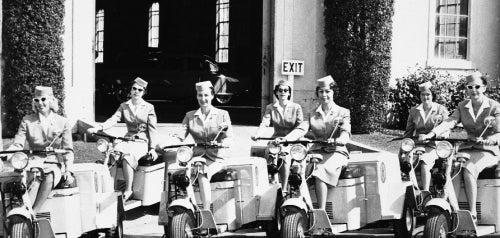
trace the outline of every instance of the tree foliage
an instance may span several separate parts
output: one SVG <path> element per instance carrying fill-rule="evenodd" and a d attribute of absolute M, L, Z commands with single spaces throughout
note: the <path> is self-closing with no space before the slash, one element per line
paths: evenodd
<path fill-rule="evenodd" d="M 2 99 L 5 105 L 4 136 L 10 137 L 14 135 L 21 120 L 24 115 L 31 113 L 31 100 L 33 96 L 35 85 L 52 86 L 55 96 L 59 101 L 61 110 L 63 110 L 64 90 L 64 82 L 62 58 L 63 45 L 61 36 L 63 32 L 64 0 L 38 0 L 34 1 L 22 0 L 3 0 L 3 26 L 2 31 L 3 42 L 2 49 L 4 60 L 4 67 Z"/>
<path fill-rule="evenodd" d="M 394 0 L 372 0 L 368 1 L 362 0 L 325 0 L 324 5 L 326 48 L 327 52 L 326 61 L 326 70 L 337 82 L 339 89 L 339 94 L 336 98 L 337 103 L 351 110 L 351 118 L 354 133 L 363 133 L 379 130 L 385 119 L 387 100 L 389 89 L 388 83 L 390 76 L 392 27 Z"/>

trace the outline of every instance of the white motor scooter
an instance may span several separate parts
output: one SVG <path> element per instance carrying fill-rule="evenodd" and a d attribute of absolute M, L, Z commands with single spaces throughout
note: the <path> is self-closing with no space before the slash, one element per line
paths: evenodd
<path fill-rule="evenodd" d="M 121 238 L 123 234 L 122 217 L 120 216 L 121 200 L 118 193 L 114 192 L 109 172 L 104 166 L 92 163 L 73 165 L 73 171 L 77 185 L 66 187 L 58 186 L 52 190 L 39 212 L 35 215 L 32 208 L 32 202 L 36 193 L 30 195 L 30 191 L 36 191 L 40 181 L 44 178 L 43 167 L 43 160 L 37 159 L 37 155 L 67 153 L 67 150 L 54 149 L 50 147 L 43 151 L 24 150 L 14 151 L 2 151 L 1 154 L 15 153 L 9 161 L 1 162 L 0 183 L 0 190 L 2 202 L 3 237 L 24 238 L 47 238 L 58 237 L 75 238 L 84 236 L 98 237 L 101 232 L 107 237 Z M 34 174 L 34 179 L 28 185 L 26 175 L 28 170 Z"/>
<path fill-rule="evenodd" d="M 463 164 L 470 159 L 470 155 L 462 152 L 457 152 L 459 143 L 481 143 L 481 137 L 488 128 L 493 126 L 498 122 L 492 117 L 487 117 L 484 122 L 486 126 L 480 137 L 474 140 L 468 139 L 432 139 L 438 141 L 436 151 L 439 158 L 432 175 L 433 192 L 432 193 L 433 198 L 425 204 L 425 209 L 427 213 L 427 218 L 424 230 L 424 237 L 432 238 L 459 237 L 476 237 L 494 233 L 500 231 L 500 208 L 498 205 L 500 190 L 500 179 L 498 171 L 498 165 L 493 168 L 487 169 L 480 174 L 477 183 L 478 190 L 476 207 L 477 211 L 477 223 L 475 223 L 469 211 L 469 206 L 462 183 L 460 191 L 455 191 L 451 182 L 455 177 L 463 168 Z"/>
<path fill-rule="evenodd" d="M 132 188 L 133 190 L 133 197 L 127 201 L 125 201 L 124 210 L 127 211 L 140 206 L 149 206 L 160 202 L 161 198 L 161 192 L 163 189 L 163 184 L 165 169 L 165 163 L 159 158 L 154 161 L 146 156 L 139 160 L 139 165 L 134 172 L 134 176 Z M 117 137 L 102 133 L 94 133 L 94 135 L 108 139 L 109 140 L 102 139 L 102 138 L 97 141 L 97 149 L 104 154 L 104 159 L 102 163 L 108 166 L 111 174 L 115 181 L 115 189 L 122 192 L 125 188 L 125 183 L 122 172 L 121 168 L 123 160 L 123 152 L 115 146 L 122 141 L 132 141 L 143 140 L 135 137 Z"/>
<path fill-rule="evenodd" d="M 201 209 L 200 189 L 196 178 L 203 168 L 206 159 L 202 157 L 193 157 L 193 147 L 221 147 L 215 143 L 207 144 L 193 144 L 166 146 L 165 150 L 171 148 L 177 148 L 176 163 L 168 164 L 167 183 L 160 205 L 159 224 L 164 226 L 166 236 L 171 238 L 208 236 L 222 233 L 226 231 L 233 231 L 245 227 L 263 227 L 269 237 L 277 237 L 279 233 L 278 210 L 276 205 L 280 200 L 281 192 L 279 184 L 269 184 L 265 160 L 258 157 L 234 158 L 227 158 L 223 169 L 212 176 L 210 183 L 212 203 L 210 210 Z M 188 191 L 194 191 L 193 195 Z"/>

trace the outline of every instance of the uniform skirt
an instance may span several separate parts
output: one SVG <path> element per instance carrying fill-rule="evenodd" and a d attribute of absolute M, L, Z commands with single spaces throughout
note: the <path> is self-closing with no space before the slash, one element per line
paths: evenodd
<path fill-rule="evenodd" d="M 318 163 L 316 169 L 312 172 L 312 176 L 316 177 L 316 179 L 319 179 L 325 183 L 330 186 L 336 186 L 343 167 L 347 165 L 348 161 L 348 157 L 344 153 L 340 152 L 336 152 L 326 153 L 322 151 L 313 151 L 323 156 L 323 160 Z"/>
<path fill-rule="evenodd" d="M 120 141 L 115 147 L 115 151 L 118 151 L 123 153 L 123 160 L 127 162 L 134 170 L 138 167 L 138 162 L 140 158 L 147 154 L 148 150 L 148 144 L 144 141 Z"/>
<path fill-rule="evenodd" d="M 217 159 L 213 160 L 205 157 L 203 156 L 197 156 L 191 160 L 191 163 L 195 163 L 197 161 L 203 161 L 205 165 L 202 172 L 201 170 L 199 174 L 206 174 L 209 181 L 213 175 L 220 171 L 224 169 L 225 165 L 222 159 Z"/>
<path fill-rule="evenodd" d="M 467 153 L 470 155 L 470 159 L 464 164 L 464 168 L 468 171 L 477 179 L 481 171 L 482 171 L 486 168 L 496 165 L 497 165 L 498 161 L 498 160 L 497 156 L 496 156 L 490 152 L 486 151 L 474 150 L 462 150 L 459 152 Z"/>
<path fill-rule="evenodd" d="M 54 175 L 54 179 L 52 187 L 53 188 L 58 185 L 61 180 L 62 176 L 61 165 L 57 160 L 55 157 L 50 156 L 46 157 L 37 157 L 31 161 L 30 162 L 29 167 L 31 168 L 35 167 L 42 168 L 45 174 L 51 173 Z"/>

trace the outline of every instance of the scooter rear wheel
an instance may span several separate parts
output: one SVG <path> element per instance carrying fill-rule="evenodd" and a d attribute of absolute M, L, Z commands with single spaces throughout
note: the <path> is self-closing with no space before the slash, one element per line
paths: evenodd
<path fill-rule="evenodd" d="M 180 212 L 175 214 L 172 218 L 171 222 L 169 223 L 170 225 L 169 233 L 169 238 L 189 238 L 194 237 L 192 230 L 194 227 L 195 222 L 194 217 L 190 214 L 184 211 L 185 212 Z"/>
<path fill-rule="evenodd" d="M 23 217 L 18 216 L 14 216 L 10 218 L 10 219 L 12 223 L 11 228 L 11 238 L 34 238 L 33 234 L 32 223 L 27 219 Z"/>
<path fill-rule="evenodd" d="M 449 228 L 448 220 L 446 215 L 444 213 L 440 212 L 439 213 L 435 213 L 433 214 L 427 219 L 424 230 L 424 237 L 431 238 L 446 238 L 448 234 Z"/>
<path fill-rule="evenodd" d="M 294 210 L 288 211 L 283 220 L 284 220 L 282 228 L 282 238 L 298 238 L 305 237 L 305 231 L 307 230 L 307 226 L 306 223 L 307 223 L 305 214 L 301 211 L 297 209 L 292 209 Z"/>

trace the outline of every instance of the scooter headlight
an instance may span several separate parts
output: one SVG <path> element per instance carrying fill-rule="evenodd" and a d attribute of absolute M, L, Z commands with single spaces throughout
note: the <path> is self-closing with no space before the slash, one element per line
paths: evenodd
<path fill-rule="evenodd" d="M 269 153 L 273 154 L 277 154 L 281 151 L 281 147 L 278 145 L 272 144 L 274 143 L 269 143 L 268 145 L 268 149 Z"/>
<path fill-rule="evenodd" d="M 96 144 L 98 151 L 102 152 L 106 152 L 106 151 L 108 147 L 108 141 L 107 141 L 103 139 L 98 139 L 98 140 Z"/>
<path fill-rule="evenodd" d="M 10 161 L 15 170 L 21 170 L 25 168 L 28 164 L 28 157 L 25 153 L 19 152 L 17 152 L 12 156 Z"/>
<path fill-rule="evenodd" d="M 301 161 L 305 159 L 307 154 L 306 148 L 302 145 L 298 144 L 292 146 L 290 152 L 292 160 L 293 159 L 296 161 Z"/>
<path fill-rule="evenodd" d="M 180 163 L 187 163 L 192 158 L 193 152 L 191 148 L 186 146 L 182 146 L 177 149 L 177 159 L 179 162 Z"/>
<path fill-rule="evenodd" d="M 453 147 L 451 143 L 447 141 L 440 141 L 436 146 L 436 152 L 438 156 L 438 157 L 443 158 L 448 158 L 452 153 L 452 151 Z"/>
<path fill-rule="evenodd" d="M 412 139 L 408 138 L 406 138 L 402 140 L 401 145 L 401 149 L 405 152 L 409 152 L 415 147 L 415 143 Z"/>

